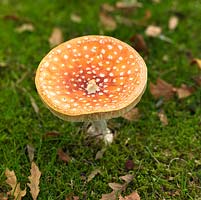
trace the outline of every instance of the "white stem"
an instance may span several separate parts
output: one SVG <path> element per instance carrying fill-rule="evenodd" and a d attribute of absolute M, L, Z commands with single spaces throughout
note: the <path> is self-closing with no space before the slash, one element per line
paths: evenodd
<path fill-rule="evenodd" d="M 93 121 L 91 126 L 88 130 L 88 133 L 92 135 L 99 136 L 103 137 L 105 143 L 108 144 L 112 143 L 113 139 L 113 135 L 109 129 L 108 127 L 107 129 L 107 122 L 105 120 L 102 120 L 98 121 Z"/>

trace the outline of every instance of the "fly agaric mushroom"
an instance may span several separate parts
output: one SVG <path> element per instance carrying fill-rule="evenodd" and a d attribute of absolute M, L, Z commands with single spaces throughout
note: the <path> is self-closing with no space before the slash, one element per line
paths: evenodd
<path fill-rule="evenodd" d="M 147 70 L 146 65 L 141 56 L 131 47 L 127 44 L 117 39 L 107 36 L 101 36 L 91 35 L 76 38 L 63 43 L 51 50 L 41 61 L 37 70 L 35 81 L 37 90 L 42 100 L 53 114 L 64 120 L 75 121 L 91 121 L 93 125 L 89 128 L 88 132 L 99 135 L 102 134 L 106 143 L 110 143 L 113 137 L 110 131 L 107 127 L 106 120 L 112 118 L 121 116 L 135 106 L 140 100 L 146 88 L 147 76 Z"/>

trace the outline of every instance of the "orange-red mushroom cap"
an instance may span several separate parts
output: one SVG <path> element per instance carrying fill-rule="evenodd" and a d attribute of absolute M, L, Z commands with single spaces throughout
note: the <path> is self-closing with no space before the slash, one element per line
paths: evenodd
<path fill-rule="evenodd" d="M 78 121 L 110 119 L 109 118 L 117 117 L 128 111 L 138 103 L 146 87 L 147 77 L 147 70 L 146 65 L 141 56 L 131 47 L 127 44 L 117 39 L 106 36 L 98 36 L 91 35 L 76 38 L 63 43 L 50 51 L 42 60 L 37 70 L 35 81 L 37 90 L 42 100 L 55 115 L 65 120 Z"/>

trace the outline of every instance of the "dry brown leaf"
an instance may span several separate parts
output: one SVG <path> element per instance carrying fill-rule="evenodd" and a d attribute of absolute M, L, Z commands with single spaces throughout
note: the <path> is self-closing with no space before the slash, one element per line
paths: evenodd
<path fill-rule="evenodd" d="M 180 88 L 174 88 L 174 90 L 175 90 L 177 94 L 179 99 L 181 99 L 185 98 L 189 96 L 193 93 L 193 89 L 192 88 L 187 86 L 188 85 L 182 84 Z"/>
<path fill-rule="evenodd" d="M 163 80 L 159 78 L 158 77 L 156 85 L 151 82 L 150 85 L 150 91 L 153 96 L 157 99 L 161 97 L 164 97 L 165 100 L 168 100 L 173 97 L 174 93 L 174 89 L 172 85 Z"/>
<path fill-rule="evenodd" d="M 127 183 L 121 184 L 117 183 L 113 182 L 115 183 L 108 183 L 109 187 L 114 191 L 117 192 L 121 192 L 125 190 L 127 185 Z"/>
<path fill-rule="evenodd" d="M 148 36 L 153 37 L 157 37 L 161 34 L 162 30 L 161 27 L 152 25 L 151 25 L 147 27 L 145 31 L 145 34 Z"/>
<path fill-rule="evenodd" d="M 55 27 L 52 32 L 51 36 L 49 37 L 49 41 L 50 47 L 54 47 L 54 46 L 58 45 L 63 42 L 63 34 L 60 28 L 56 27 Z"/>
<path fill-rule="evenodd" d="M 193 77 L 193 79 L 198 86 L 201 86 L 201 75 L 200 75 Z"/>
<path fill-rule="evenodd" d="M 177 26 L 179 21 L 178 19 L 179 18 L 175 16 L 171 16 L 168 23 L 168 27 L 170 30 L 174 30 Z"/>
<path fill-rule="evenodd" d="M 97 175 L 101 173 L 100 169 L 96 169 L 92 171 L 89 175 L 87 179 L 87 182 L 89 182 Z"/>
<path fill-rule="evenodd" d="M 119 9 L 124 9 L 128 10 L 129 8 L 129 10 L 137 8 L 142 7 L 142 4 L 136 0 L 132 0 L 134 1 L 120 1 L 116 2 L 116 8 Z"/>
<path fill-rule="evenodd" d="M 81 23 L 82 21 L 82 19 L 78 14 L 72 13 L 70 16 L 71 21 L 77 23 Z"/>
<path fill-rule="evenodd" d="M 6 183 L 13 189 L 9 192 L 13 197 L 14 195 L 14 200 L 21 200 L 23 196 L 24 197 L 26 194 L 26 189 L 22 190 L 21 191 L 20 184 L 21 183 L 17 183 L 17 179 L 14 171 L 10 171 L 9 169 L 6 169 L 5 174 L 6 178 L 7 176 Z"/>
<path fill-rule="evenodd" d="M 100 13 L 99 15 L 101 24 L 105 30 L 110 31 L 114 31 L 117 27 L 116 21 L 115 21 L 113 17 L 109 15 L 105 12 L 100 12 Z"/>
<path fill-rule="evenodd" d="M 111 193 L 106 194 L 102 194 L 102 196 L 101 200 L 116 200 L 117 196 L 115 192 L 116 191 L 112 191 Z"/>
<path fill-rule="evenodd" d="M 158 116 L 161 122 L 164 126 L 168 125 L 168 119 L 164 111 L 165 110 L 161 110 L 158 112 Z"/>
<path fill-rule="evenodd" d="M 27 145 L 26 147 L 28 155 L 30 162 L 32 162 L 34 158 L 34 155 L 35 149 L 32 145 L 28 144 Z"/>
<path fill-rule="evenodd" d="M 146 43 L 142 35 L 138 34 L 136 34 L 130 38 L 130 41 L 133 43 L 131 44 L 133 48 L 140 52 L 142 52 L 146 54 L 148 54 L 148 48 Z"/>
<path fill-rule="evenodd" d="M 32 195 L 33 200 L 36 200 L 38 195 L 40 191 L 39 186 L 40 181 L 41 173 L 37 165 L 33 162 L 32 161 L 31 167 L 31 171 L 30 169 L 31 174 L 28 178 L 30 182 L 31 183 L 27 183 L 28 187 L 29 185 L 31 195 Z"/>
<path fill-rule="evenodd" d="M 121 195 L 119 198 L 119 200 L 140 200 L 140 197 L 138 193 L 137 192 L 133 192 L 129 195 L 124 197 L 124 199 Z"/>
<path fill-rule="evenodd" d="M 107 3 L 103 3 L 101 6 L 101 9 L 106 12 L 113 12 L 115 9 L 113 5 L 112 7 L 112 5 Z"/>
<path fill-rule="evenodd" d="M 59 148 L 57 152 L 58 155 L 60 159 L 66 163 L 69 163 L 71 161 L 71 157 L 60 148 Z"/>
<path fill-rule="evenodd" d="M 106 148 L 103 148 L 97 152 L 95 158 L 95 160 L 101 159 L 103 156 L 106 150 Z"/>
<path fill-rule="evenodd" d="M 123 180 L 128 184 L 133 180 L 134 176 L 130 174 L 128 174 L 126 175 L 118 177 Z"/>
<path fill-rule="evenodd" d="M 33 32 L 35 29 L 33 25 L 34 24 L 26 23 L 24 24 L 23 24 L 15 29 L 15 30 L 17 33 L 21 33 L 26 31 Z"/>
<path fill-rule="evenodd" d="M 133 109 L 121 116 L 124 118 L 130 121 L 138 121 L 140 117 L 140 113 L 138 108 L 133 108 Z"/>
<path fill-rule="evenodd" d="M 49 138 L 54 137 L 59 137 L 60 135 L 60 133 L 56 131 L 51 131 L 53 132 L 46 132 L 44 136 L 44 138 L 48 138 L 51 137 Z"/>
<path fill-rule="evenodd" d="M 0 193 L 0 200 L 8 200 L 8 196 L 6 194 L 2 193 Z"/>
<path fill-rule="evenodd" d="M 201 59 L 195 58 L 191 61 L 191 64 L 196 64 L 200 70 L 201 68 Z"/>

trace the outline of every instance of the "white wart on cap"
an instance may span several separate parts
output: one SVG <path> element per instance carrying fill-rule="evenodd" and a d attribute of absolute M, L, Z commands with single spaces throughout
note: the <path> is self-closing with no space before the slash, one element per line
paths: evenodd
<path fill-rule="evenodd" d="M 106 36 L 98 36 L 93 35 L 89 36 L 85 36 L 73 39 L 63 43 L 50 51 L 42 60 L 37 70 L 35 81 L 38 92 L 42 100 L 53 113 L 64 120 L 79 121 L 107 119 L 120 116 L 132 108 L 138 103 L 146 87 L 147 77 L 147 68 L 141 56 L 131 47 L 127 44 L 117 39 Z"/>

